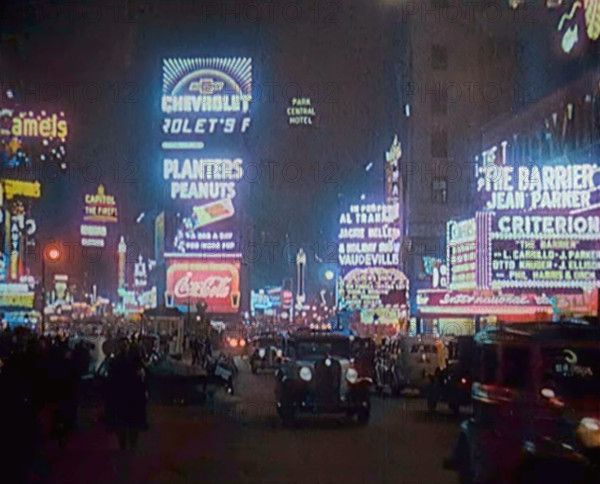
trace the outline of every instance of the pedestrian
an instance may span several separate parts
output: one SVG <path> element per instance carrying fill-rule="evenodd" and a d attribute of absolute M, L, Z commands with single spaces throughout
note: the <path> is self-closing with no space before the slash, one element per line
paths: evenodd
<path fill-rule="evenodd" d="M 199 343 L 197 339 L 198 338 L 194 338 L 191 343 L 192 357 L 192 365 L 194 366 L 198 365 L 200 361 L 199 350 Z"/>
<path fill-rule="evenodd" d="M 139 432 L 148 430 L 147 410 L 146 370 L 143 363 L 139 357 L 139 352 L 132 348 L 128 338 L 122 338 L 119 343 L 118 353 L 110 363 L 106 415 L 106 420 L 118 436 L 120 447 L 124 450 L 134 450 L 137 444 Z"/>

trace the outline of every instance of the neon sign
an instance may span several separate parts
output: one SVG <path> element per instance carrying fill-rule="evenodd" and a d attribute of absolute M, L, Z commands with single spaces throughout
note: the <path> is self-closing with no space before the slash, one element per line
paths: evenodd
<path fill-rule="evenodd" d="M 522 210 L 526 211 L 541 210 L 587 209 L 594 208 L 597 201 L 595 197 L 600 184 L 599 178 L 600 168 L 598 164 L 585 164 L 545 166 L 532 166 L 482 165 L 477 167 L 477 190 L 486 196 L 486 208 L 490 210 Z"/>
<path fill-rule="evenodd" d="M 167 225 L 168 251 L 182 253 L 239 253 L 238 220 L 236 205 L 239 183 L 243 176 L 243 158 L 236 153 L 236 143 L 221 135 L 245 134 L 250 126 L 250 108 L 252 100 L 252 58 L 233 58 L 173 58 L 163 59 L 161 109 L 163 116 L 161 135 L 163 154 L 163 178 L 169 185 L 169 196 L 178 206 L 181 217 L 177 223 Z"/>
<path fill-rule="evenodd" d="M 240 278 L 239 273 L 241 265 L 237 262 L 226 263 L 213 260 L 196 261 L 192 259 L 174 259 L 169 262 L 167 270 L 167 293 L 172 296 L 175 304 L 180 305 L 195 304 L 203 300 L 207 305 L 207 311 L 218 313 L 235 313 L 239 311 L 240 295 L 239 290 Z"/>
<path fill-rule="evenodd" d="M 584 285 L 594 285 L 596 280 L 600 280 L 600 250 L 596 240 L 565 240 L 558 239 L 554 240 L 492 240 L 492 288 L 512 288 L 536 286 L 541 287 L 580 287 Z"/>
<path fill-rule="evenodd" d="M 115 197 L 111 195 L 107 195 L 103 185 L 99 185 L 96 194 L 89 194 L 85 195 L 85 209 L 84 220 L 94 222 L 105 222 L 114 223 L 118 221 L 118 212 Z"/>
<path fill-rule="evenodd" d="M 161 110 L 166 115 L 163 120 L 162 130 L 164 135 L 173 136 L 178 139 L 187 137 L 196 139 L 198 135 L 244 133 L 250 126 L 249 108 L 252 100 L 251 86 L 252 82 L 252 63 L 250 58 L 170 58 L 163 60 L 163 92 L 161 100 Z"/>
<path fill-rule="evenodd" d="M 476 226 L 475 217 L 461 222 L 451 221 L 447 223 L 447 259 L 449 268 L 451 287 L 457 289 L 474 289 L 476 285 Z"/>
<path fill-rule="evenodd" d="M 364 204 L 362 205 L 352 205 L 348 212 L 341 214 L 339 221 L 341 226 L 338 238 L 340 240 L 338 249 L 340 265 L 354 267 L 372 267 L 399 266 L 400 236 L 400 230 L 395 224 L 399 217 L 399 208 L 397 204 L 392 205 L 380 204 Z"/>
<path fill-rule="evenodd" d="M 405 275 L 399 269 L 389 268 L 375 267 L 377 268 L 368 268 L 354 269 L 345 275 L 340 282 L 340 293 L 347 308 L 352 309 L 376 309 L 381 307 L 386 304 L 385 297 L 393 292 L 405 291 L 408 286 L 408 281 Z M 399 300 L 389 305 L 398 307 L 406 302 Z"/>
<path fill-rule="evenodd" d="M 288 125 L 313 125 L 313 122 L 316 115 L 314 106 L 312 106 L 312 102 L 310 98 L 292 98 L 290 101 L 290 105 L 286 110 L 288 117 Z"/>

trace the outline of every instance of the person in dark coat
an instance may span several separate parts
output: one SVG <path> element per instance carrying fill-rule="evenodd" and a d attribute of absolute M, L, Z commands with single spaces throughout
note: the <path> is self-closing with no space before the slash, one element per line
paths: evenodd
<path fill-rule="evenodd" d="M 133 347 L 127 338 L 122 338 L 119 343 L 118 353 L 110 363 L 108 379 L 108 390 L 106 410 L 106 420 L 118 436 L 121 449 L 134 449 L 137 443 L 139 432 L 147 430 L 147 408 L 146 371 L 144 365 L 139 356 L 139 352 Z"/>

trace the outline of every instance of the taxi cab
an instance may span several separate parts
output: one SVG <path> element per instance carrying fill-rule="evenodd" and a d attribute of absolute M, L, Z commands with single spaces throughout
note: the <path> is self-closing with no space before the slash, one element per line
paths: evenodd
<path fill-rule="evenodd" d="M 515 482 L 600 482 L 600 327 L 582 321 L 572 320 L 559 322 L 513 323 L 484 330 L 475 336 L 475 348 L 472 391 L 474 412 L 472 417 L 461 424 L 460 434 L 450 458 L 445 463 L 445 467 L 457 470 L 462 483 Z"/>

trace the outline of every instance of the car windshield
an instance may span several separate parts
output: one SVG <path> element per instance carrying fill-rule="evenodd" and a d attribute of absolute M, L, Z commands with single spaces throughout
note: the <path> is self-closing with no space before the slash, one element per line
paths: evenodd
<path fill-rule="evenodd" d="M 565 397 L 578 398 L 595 396 L 600 398 L 600 347 L 594 348 L 560 346 L 558 347 L 544 348 L 542 352 L 544 373 L 543 378 L 543 385 L 547 386 L 556 391 L 558 395 Z"/>
<path fill-rule="evenodd" d="M 328 355 L 345 357 L 349 357 L 351 352 L 350 342 L 346 340 L 338 340 L 334 341 L 330 340 L 306 340 L 302 341 L 298 341 L 295 345 L 296 355 L 296 359 L 308 359 L 319 358 Z"/>

